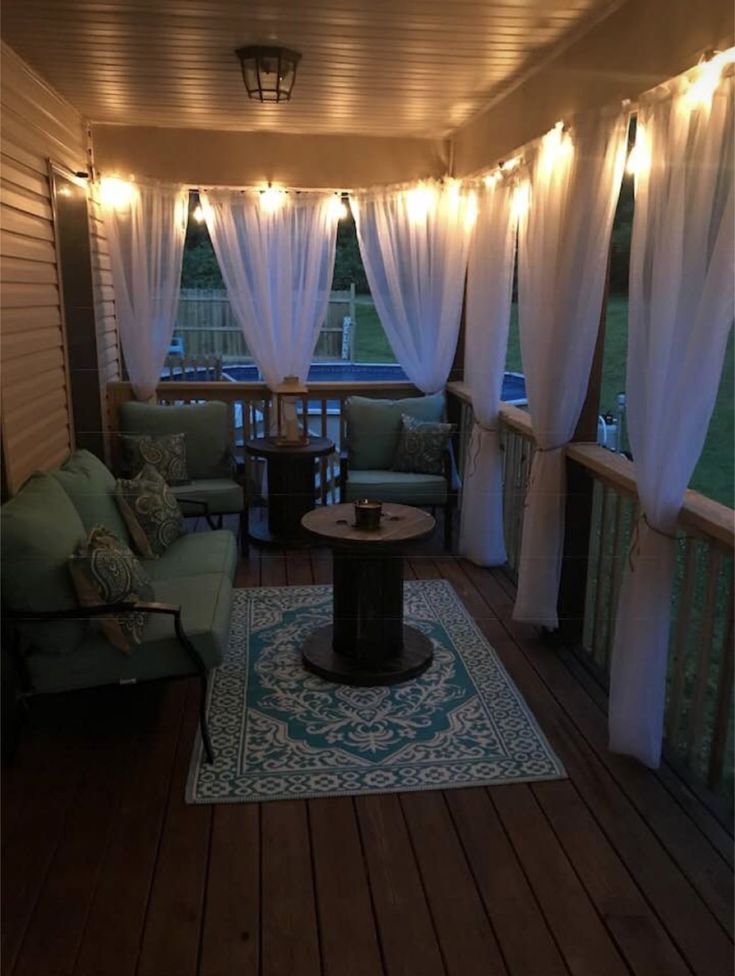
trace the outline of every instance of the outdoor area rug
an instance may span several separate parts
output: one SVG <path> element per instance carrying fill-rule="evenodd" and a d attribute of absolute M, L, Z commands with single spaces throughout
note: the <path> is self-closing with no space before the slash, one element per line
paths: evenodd
<path fill-rule="evenodd" d="M 188 803 L 241 802 L 455 788 L 561 778 L 567 775 L 505 670 L 447 580 L 405 582 L 405 621 L 427 634 L 434 643 L 434 661 L 426 672 L 408 682 L 386 687 L 353 687 L 331 683 L 304 670 L 298 649 L 310 631 L 331 621 L 331 586 L 235 589 L 231 634 L 225 661 L 211 676 L 208 710 L 210 732 L 216 757 L 213 766 L 206 763 L 197 737 L 187 785 Z"/>

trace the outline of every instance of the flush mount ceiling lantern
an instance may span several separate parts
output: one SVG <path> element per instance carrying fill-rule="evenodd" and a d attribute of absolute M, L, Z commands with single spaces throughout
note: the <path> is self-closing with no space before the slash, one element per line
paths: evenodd
<path fill-rule="evenodd" d="M 244 83 L 250 98 L 263 102 L 278 102 L 290 100 L 295 80 L 297 66 L 301 58 L 300 53 L 281 47 L 251 45 L 239 49 L 235 52 L 240 61 Z"/>

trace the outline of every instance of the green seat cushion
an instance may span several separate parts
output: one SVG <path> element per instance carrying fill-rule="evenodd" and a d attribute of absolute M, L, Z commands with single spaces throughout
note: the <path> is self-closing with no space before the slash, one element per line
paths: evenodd
<path fill-rule="evenodd" d="M 230 581 L 234 580 L 238 557 L 237 545 L 234 534 L 227 530 L 216 530 L 189 533 L 176 540 L 158 559 L 142 560 L 144 570 L 151 580 L 158 581 L 219 573 L 225 575 Z"/>
<path fill-rule="evenodd" d="M 349 470 L 346 488 L 346 501 L 353 501 L 359 498 L 367 497 L 381 501 L 420 506 L 445 504 L 447 500 L 447 481 L 443 476 L 435 475 L 398 472 L 387 470 Z"/>
<path fill-rule="evenodd" d="M 94 628 L 72 654 L 61 658 L 39 653 L 29 654 L 27 661 L 33 687 L 38 692 L 53 692 L 90 687 L 135 679 L 141 681 L 196 673 L 196 667 L 175 637 L 173 617 L 148 614 L 142 642 L 127 656 L 112 646 L 98 629 Z M 228 578 L 218 573 L 171 580 L 153 581 L 155 601 L 182 606 L 182 619 L 184 630 L 208 668 L 216 667 L 222 661 L 228 640 L 232 599 L 232 587 Z"/>
<path fill-rule="evenodd" d="M 121 405 L 119 415 L 120 432 L 126 434 L 138 434 L 156 436 L 180 433 L 185 434 L 187 476 L 192 479 L 213 478 L 225 478 L 231 475 L 229 421 L 227 404 L 217 401 L 177 406 L 159 405 L 130 401 Z"/>
<path fill-rule="evenodd" d="M 74 504 L 56 479 L 47 474 L 39 473 L 32 476 L 15 497 L 2 506 L 0 513 L 0 537 L 2 560 L 2 599 L 5 606 L 14 611 L 44 611 L 73 609 L 79 605 L 68 567 L 68 559 L 87 535 L 84 524 Z M 50 654 L 66 654 L 72 652 L 84 638 L 87 628 L 85 621 L 71 621 L 60 623 L 27 623 L 19 626 L 31 644 Z"/>
<path fill-rule="evenodd" d="M 89 451 L 79 450 L 74 453 L 61 467 L 50 472 L 51 477 L 62 487 L 73 503 L 87 532 L 98 526 L 104 526 L 114 533 L 119 539 L 129 545 L 130 537 L 126 524 L 118 508 L 115 498 L 115 478 L 102 461 Z"/>
<path fill-rule="evenodd" d="M 346 431 L 350 468 L 366 470 L 387 469 L 392 468 L 402 424 L 402 414 L 406 414 L 418 420 L 436 422 L 443 420 L 445 411 L 445 398 L 443 392 L 432 395 L 394 400 L 378 399 L 356 396 L 349 397 L 345 403 Z"/>
<path fill-rule="evenodd" d="M 216 479 L 194 480 L 184 485 L 172 486 L 171 490 L 177 498 L 180 508 L 185 516 L 201 515 L 206 514 L 200 505 L 186 503 L 188 498 L 207 503 L 209 514 L 222 514 L 239 512 L 243 509 L 244 499 L 242 487 L 230 479 L 214 478 Z"/>

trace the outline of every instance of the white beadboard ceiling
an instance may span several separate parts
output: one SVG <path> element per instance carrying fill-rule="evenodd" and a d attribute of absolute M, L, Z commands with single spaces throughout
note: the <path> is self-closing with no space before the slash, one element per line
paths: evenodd
<path fill-rule="evenodd" d="M 91 121 L 105 123 L 301 133 L 359 133 L 387 136 L 441 137 L 465 122 L 567 40 L 619 4 L 618 0 L 261 0 L 3 0 L 2 38 Z M 291 103 L 264 105 L 247 99 L 234 49 L 249 43 L 279 44 L 303 52 Z"/>

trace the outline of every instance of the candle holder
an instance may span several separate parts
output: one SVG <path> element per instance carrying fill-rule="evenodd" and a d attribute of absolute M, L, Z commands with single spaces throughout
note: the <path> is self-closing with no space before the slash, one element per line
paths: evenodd
<path fill-rule="evenodd" d="M 277 429 L 276 436 L 276 443 L 283 446 L 294 446 L 305 445 L 309 443 L 308 425 L 308 390 L 306 385 L 302 384 L 297 376 L 286 376 L 274 391 Z"/>
<path fill-rule="evenodd" d="M 375 531 L 379 529 L 382 515 L 382 502 L 365 498 L 354 501 L 355 521 L 355 527 L 362 530 L 369 531 Z"/>

